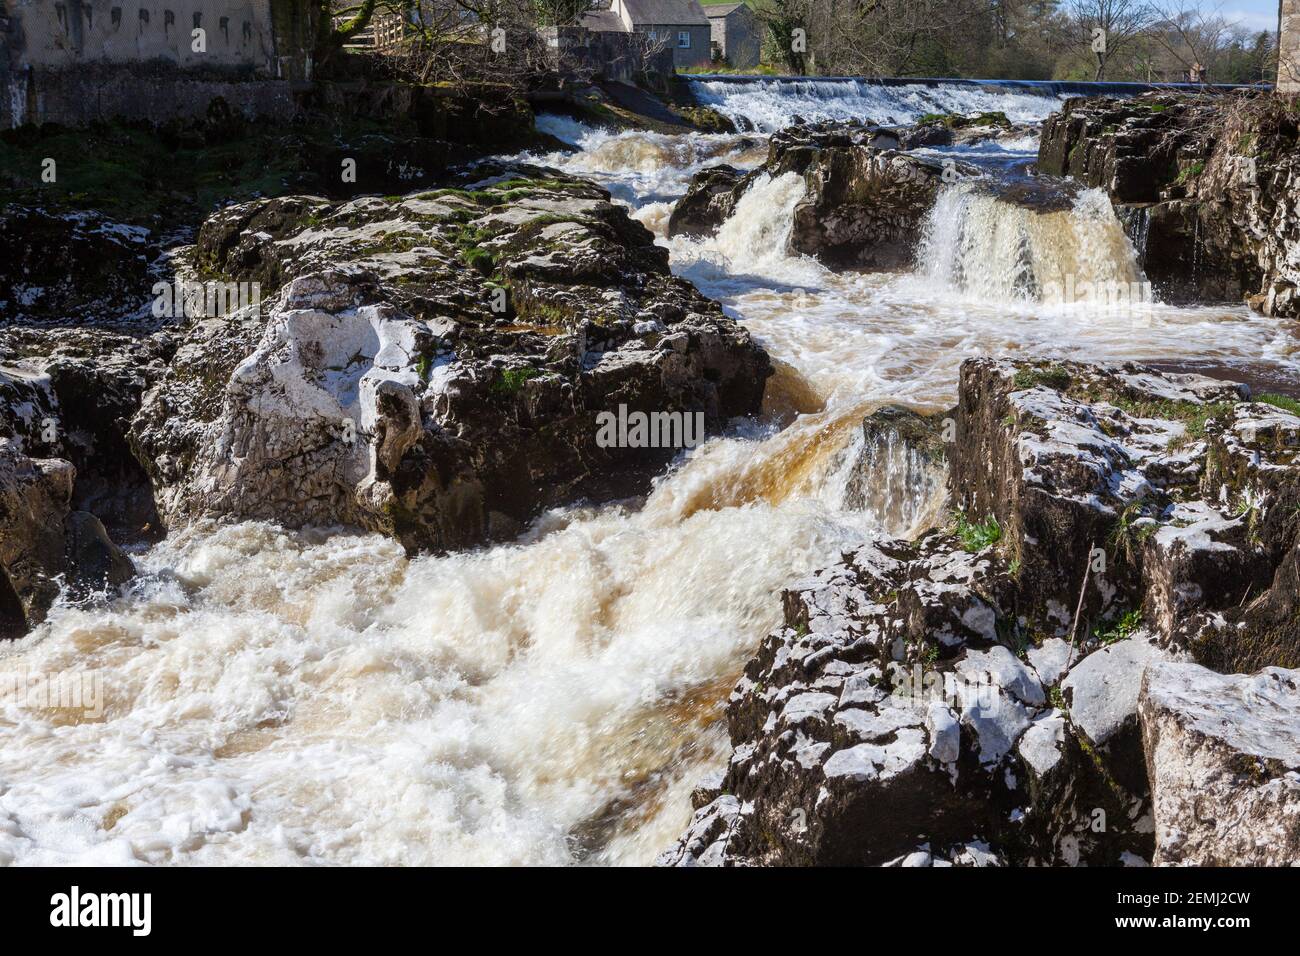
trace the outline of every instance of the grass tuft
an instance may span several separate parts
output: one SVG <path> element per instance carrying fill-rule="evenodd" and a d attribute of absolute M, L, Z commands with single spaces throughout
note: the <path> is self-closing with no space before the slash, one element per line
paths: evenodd
<path fill-rule="evenodd" d="M 964 550 L 970 553 L 976 553 L 999 543 L 1002 538 L 1002 530 L 995 517 L 991 515 L 981 522 L 971 522 L 963 512 L 954 512 L 954 530 Z"/>

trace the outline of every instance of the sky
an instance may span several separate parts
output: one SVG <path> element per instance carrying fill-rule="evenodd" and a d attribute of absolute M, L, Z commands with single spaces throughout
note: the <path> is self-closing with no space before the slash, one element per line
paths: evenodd
<path fill-rule="evenodd" d="M 1278 0 L 1226 0 L 1223 5 L 1222 14 L 1227 20 L 1239 22 L 1251 31 L 1264 30 L 1277 30 Z M 1203 0 L 1202 5 L 1203 9 L 1211 9 L 1215 4 L 1207 0 Z"/>

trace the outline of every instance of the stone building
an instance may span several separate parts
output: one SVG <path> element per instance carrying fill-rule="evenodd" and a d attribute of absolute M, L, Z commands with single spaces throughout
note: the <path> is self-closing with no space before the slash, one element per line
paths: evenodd
<path fill-rule="evenodd" d="M 711 23 L 697 0 L 614 0 L 609 8 L 594 10 L 583 17 L 582 25 L 593 32 L 634 32 L 643 34 L 653 43 L 672 50 L 676 68 L 707 67 L 711 61 Z"/>
<path fill-rule="evenodd" d="M 703 9 L 710 21 L 712 44 L 718 55 L 728 66 L 738 69 L 750 69 L 759 65 L 761 54 L 761 30 L 759 22 L 748 5 L 742 2 L 710 5 Z"/>
<path fill-rule="evenodd" d="M 293 112 L 293 86 L 311 80 L 312 52 L 321 21 L 315 0 L 4 0 L 0 23 L 0 129 L 29 123 L 58 122 L 70 125 L 115 117 L 156 121 L 203 114 L 218 96 L 231 108 L 255 115 L 287 116 Z"/>

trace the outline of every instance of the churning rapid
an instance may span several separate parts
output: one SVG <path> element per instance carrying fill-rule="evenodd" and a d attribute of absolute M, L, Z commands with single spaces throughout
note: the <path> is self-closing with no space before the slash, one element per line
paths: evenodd
<path fill-rule="evenodd" d="M 766 398 L 768 416 L 683 455 L 644 501 L 547 513 L 518 542 L 467 553 L 406 559 L 399 545 L 382 537 L 285 531 L 262 523 L 193 526 L 135 557 L 142 573 L 125 594 L 93 607 L 59 606 L 31 636 L 0 648 L 0 863 L 522 864 L 651 862 L 690 819 L 689 789 L 727 754 L 721 708 L 747 656 L 780 618 L 779 590 L 877 533 L 913 532 L 936 517 L 935 491 L 892 452 L 872 461 L 878 487 L 850 494 L 863 413 L 887 401 L 935 409 L 953 401 L 959 363 L 972 354 L 1297 364 L 1276 324 L 1238 308 L 1174 308 L 1155 303 L 1141 315 L 1044 301 L 1043 289 L 1069 274 L 1097 283 L 1141 281 L 1135 254 L 1103 195 L 1081 192 L 1070 207 L 1040 216 L 964 184 L 949 185 L 935 206 L 912 274 L 837 274 L 783 251 L 804 181 L 788 174 L 756 182 L 714 239 L 667 241 L 675 270 L 718 298 L 758 336 L 779 366 Z M 540 124 L 581 149 L 536 159 L 600 181 L 662 237 L 667 213 L 695 170 L 718 161 L 755 167 L 765 151 L 756 136 L 609 134 L 551 117 Z M 775 130 L 792 118 L 849 115 L 904 122 L 923 112 L 1002 110 L 1017 121 L 1042 120 L 1058 99 L 1021 90 L 700 81 L 701 95 L 754 129 Z M 84 675 L 101 694 L 101 713 L 30 705 L 20 688 L 33 674 Z M 1023 141 L 1000 146 L 1010 159 L 1030 159 Z"/>

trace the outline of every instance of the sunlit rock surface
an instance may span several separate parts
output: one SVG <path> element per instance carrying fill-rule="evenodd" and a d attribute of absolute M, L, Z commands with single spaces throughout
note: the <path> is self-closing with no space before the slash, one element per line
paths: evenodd
<path fill-rule="evenodd" d="M 394 199 L 366 198 L 338 205 L 302 196 L 231 207 L 205 223 L 196 247 L 199 265 L 278 292 L 259 308 L 198 322 L 186 333 L 166 378 L 148 394 L 132 428 L 132 441 L 153 479 L 168 526 L 199 516 L 266 518 L 292 524 L 352 525 L 396 536 L 411 549 L 444 549 L 513 536 L 543 509 L 582 498 L 601 500 L 644 493 L 652 476 L 682 447 L 606 447 L 598 442 L 597 415 L 624 407 L 633 412 L 702 415 L 706 432 L 717 433 L 731 418 L 757 413 L 770 367 L 766 354 L 714 303 L 668 271 L 666 251 L 600 189 L 580 181 L 511 179 L 475 191 L 446 190 Z"/>
<path fill-rule="evenodd" d="M 1139 708 L 1156 824 L 1155 863 L 1162 865 L 1208 866 L 1288 866 L 1300 858 L 1300 671 L 1271 667 L 1252 675 L 1222 675 L 1193 664 L 1155 664 L 1145 671 Z"/>

